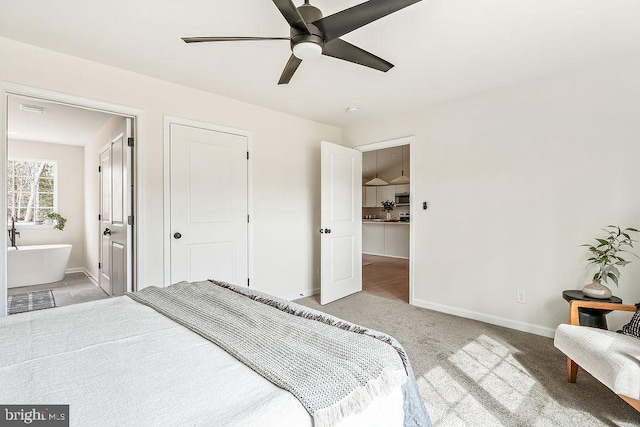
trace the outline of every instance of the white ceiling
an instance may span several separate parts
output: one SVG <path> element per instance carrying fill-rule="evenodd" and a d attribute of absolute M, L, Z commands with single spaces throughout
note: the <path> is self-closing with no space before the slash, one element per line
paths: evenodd
<path fill-rule="evenodd" d="M 68 106 L 40 100 L 11 95 L 8 101 L 8 136 L 12 139 L 50 143 L 83 146 L 90 142 L 105 124 L 111 115 L 106 113 Z M 47 110 L 43 114 L 25 111 L 20 108 L 20 105 L 43 107 Z"/>
<path fill-rule="evenodd" d="M 178 38 L 185 36 L 288 36 L 288 25 L 270 0 L 185 0 L 181 1 L 119 0 L 98 3 L 84 0 L 0 0 L 0 36 L 28 43 L 327 123 L 342 126 L 364 119 L 384 119 L 443 102 L 640 51 L 640 0 L 425 0 L 346 35 L 344 39 L 397 65 L 386 74 L 329 57 L 303 63 L 289 85 L 280 86 L 276 84 L 290 54 L 288 41 L 216 43 L 186 45 Z M 325 16 L 362 2 L 358 0 L 315 0 L 311 3 L 320 8 Z M 352 105 L 361 107 L 360 113 L 347 114 L 345 108 Z"/>

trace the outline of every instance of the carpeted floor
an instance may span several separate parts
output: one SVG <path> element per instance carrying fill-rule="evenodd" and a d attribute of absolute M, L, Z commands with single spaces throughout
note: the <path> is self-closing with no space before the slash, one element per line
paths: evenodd
<path fill-rule="evenodd" d="M 393 335 L 404 345 L 411 359 L 419 386 L 434 425 L 443 426 L 640 426 L 640 414 L 581 369 L 576 384 L 569 384 L 566 379 L 566 359 L 553 345 L 552 339 L 411 306 L 401 301 L 384 298 L 362 292 L 321 307 L 316 296 L 301 299 L 296 302 Z"/>

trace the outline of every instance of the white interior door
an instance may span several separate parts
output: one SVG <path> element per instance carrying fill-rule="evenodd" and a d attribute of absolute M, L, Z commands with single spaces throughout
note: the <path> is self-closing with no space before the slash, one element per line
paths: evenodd
<path fill-rule="evenodd" d="M 104 234 L 104 231 L 109 228 L 111 221 L 111 148 L 108 144 L 99 154 L 100 191 L 99 236 L 100 245 L 99 256 L 99 285 L 108 295 L 112 295 L 111 282 L 111 264 L 109 255 L 109 236 Z"/>
<path fill-rule="evenodd" d="M 247 137 L 213 130 L 170 123 L 170 266 L 171 284 L 182 280 L 193 281 L 214 279 L 244 286 L 248 285 L 248 163 L 247 157 L 248 141 Z"/>
<path fill-rule="evenodd" d="M 100 153 L 100 188 L 101 192 L 100 203 L 100 264 L 99 283 L 101 288 L 110 295 L 120 296 L 130 289 L 130 262 L 129 251 L 130 242 L 129 218 L 132 204 L 131 189 L 132 178 L 131 173 L 131 149 L 128 145 L 128 139 L 132 133 L 131 119 L 123 118 L 120 124 L 115 128 L 107 145 Z"/>
<path fill-rule="evenodd" d="M 362 222 L 361 218 L 362 204 L 362 152 L 323 141 L 321 147 L 321 297 L 321 304 L 325 304 L 362 290 Z"/>

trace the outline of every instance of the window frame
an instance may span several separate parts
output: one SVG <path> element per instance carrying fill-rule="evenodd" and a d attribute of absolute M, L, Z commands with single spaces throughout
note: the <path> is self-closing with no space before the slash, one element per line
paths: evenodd
<path fill-rule="evenodd" d="M 58 212 L 58 186 L 59 176 L 58 161 L 49 159 L 25 157 L 19 156 L 8 156 L 7 161 L 7 196 L 11 190 L 8 188 L 10 180 L 9 181 L 8 168 L 9 162 L 19 162 L 48 163 L 53 165 L 54 172 L 53 185 L 53 212 Z M 42 223 L 41 225 L 34 222 L 22 222 L 16 221 L 15 226 L 22 228 L 53 228 L 53 224 Z M 7 203 L 7 213 L 12 207 Z M 7 218 L 7 223 L 9 227 L 11 223 L 9 218 Z M 13 177 L 15 178 L 15 169 Z"/>

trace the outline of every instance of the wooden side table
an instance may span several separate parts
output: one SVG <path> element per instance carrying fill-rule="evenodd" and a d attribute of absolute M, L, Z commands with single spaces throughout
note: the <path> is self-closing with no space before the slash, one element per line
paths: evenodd
<path fill-rule="evenodd" d="M 604 310 L 580 307 L 578 310 L 579 312 L 579 321 L 581 326 L 593 327 L 603 329 L 608 329 L 605 315 L 611 312 L 611 310 Z M 590 301 L 607 302 L 621 304 L 623 300 L 615 296 L 613 296 L 607 299 L 598 299 L 589 297 L 579 290 L 566 290 L 562 292 L 563 298 L 568 302 L 575 300 Z"/>

